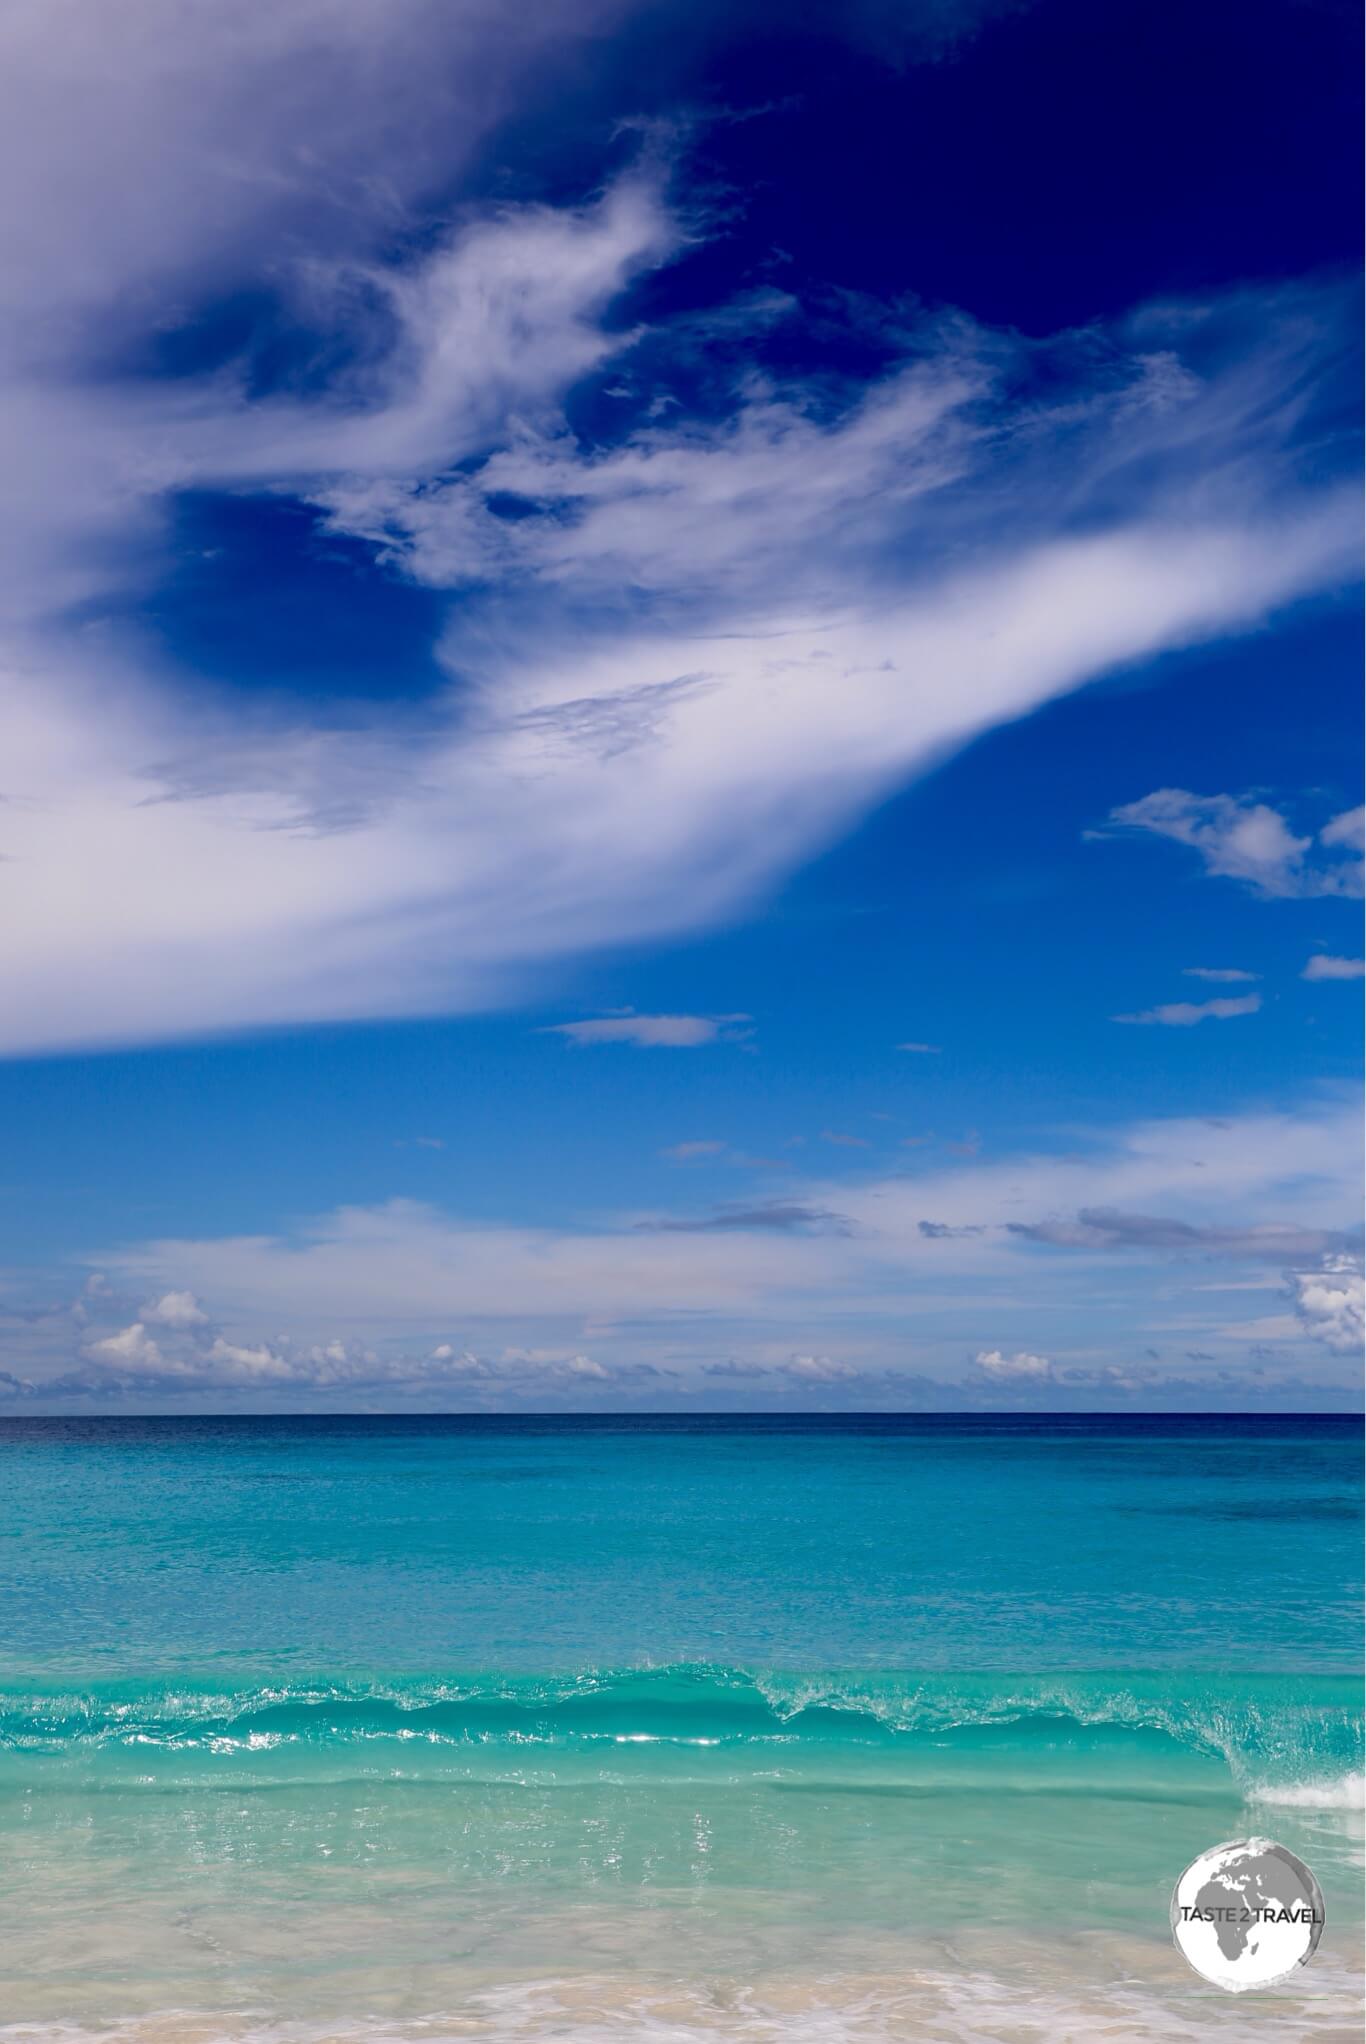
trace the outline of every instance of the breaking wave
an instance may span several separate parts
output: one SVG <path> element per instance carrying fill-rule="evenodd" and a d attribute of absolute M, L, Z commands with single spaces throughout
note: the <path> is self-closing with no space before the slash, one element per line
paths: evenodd
<path fill-rule="evenodd" d="M 1019 1748 L 1121 1734 L 1225 1762 L 1235 1786 L 1256 1800 L 1329 1808 L 1362 1800 L 1362 1689 L 1352 1678 L 1066 1675 L 1054 1676 L 765 1673 L 709 1664 L 539 1676 L 485 1675 L 387 1682 L 317 1680 L 258 1686 L 99 1684 L 59 1694 L 0 1688 L 0 1755 L 78 1755 L 124 1748 L 224 1756 L 296 1749 L 376 1748 L 602 1752 L 634 1745 L 722 1751 L 733 1760 L 799 1759 L 859 1748 L 909 1754 L 928 1745 L 947 1752 L 991 1744 Z"/>

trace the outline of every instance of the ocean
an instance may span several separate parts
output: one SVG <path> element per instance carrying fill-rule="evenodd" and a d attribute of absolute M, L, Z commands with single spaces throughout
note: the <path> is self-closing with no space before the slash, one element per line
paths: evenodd
<path fill-rule="evenodd" d="M 1359 2039 L 1361 2032 L 1362 1426 L 1347 1417 L 363 1417 L 14 1420 L 0 1424 L 0 2036 L 6 2044 L 441 2043 L 448 2038 L 853 2043 L 1084 2044 L 1215 2038 Z M 1318 1874 L 1329 1918 L 1317 1956 L 1290 1984 L 1234 1998 L 1190 1973 L 1169 1938 L 1168 1899 L 1179 1872 L 1204 1848 L 1250 1834 L 1279 1839 Z"/>

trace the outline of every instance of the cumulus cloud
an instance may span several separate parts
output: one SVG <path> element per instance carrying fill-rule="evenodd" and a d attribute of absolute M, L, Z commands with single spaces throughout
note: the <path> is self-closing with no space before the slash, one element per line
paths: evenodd
<path fill-rule="evenodd" d="M 1366 959 L 1322 954 L 1316 954 L 1309 959 L 1301 975 L 1306 981 L 1345 981 L 1359 979 L 1366 975 Z"/>
<path fill-rule="evenodd" d="M 218 1379 L 240 1379 L 248 1382 L 282 1378 L 291 1374 L 290 1366 L 282 1355 L 266 1345 L 250 1347 L 230 1342 L 219 1336 L 214 1341 L 206 1354 L 207 1374 Z M 324 1349 L 322 1357 L 332 1360 Z M 309 1381 L 313 1381 L 313 1373 L 309 1372 Z"/>
<path fill-rule="evenodd" d="M 641 1047 L 693 1048 L 723 1040 L 737 1040 L 734 1025 L 748 1022 L 748 1016 L 646 1015 L 628 1014 L 551 1025 L 545 1033 L 559 1034 L 578 1045 L 626 1043 Z"/>
<path fill-rule="evenodd" d="M 1360 1352 L 1366 1328 L 1366 1285 L 1360 1256 L 1344 1255 L 1325 1257 L 1318 1270 L 1293 1273 L 1292 1284 L 1296 1313 L 1307 1332 L 1332 1351 L 1343 1353 Z"/>
<path fill-rule="evenodd" d="M 1056 1367 L 1050 1358 L 1023 1351 L 1007 1355 L 998 1349 L 978 1352 L 975 1358 L 976 1366 L 989 1377 L 998 1381 L 1019 1379 L 1036 1381 L 1053 1378 Z"/>
<path fill-rule="evenodd" d="M 214 1328 L 201 1310 L 194 1322 L 180 1318 L 158 1342 L 139 1322 L 83 1344 L 80 1365 L 44 1382 L 17 1379 L 8 1396 L 74 1398 L 121 1396 L 187 1398 L 209 1393 L 230 1393 L 251 1399 L 328 1392 L 345 1394 L 450 1395 L 483 1404 L 616 1391 L 628 1395 L 663 1374 L 644 1361 L 610 1368 L 579 1349 L 505 1347 L 494 1356 L 444 1342 L 424 1352 L 380 1353 L 375 1347 L 334 1336 L 319 1341 L 285 1333 L 271 1339 L 231 1338 Z"/>
<path fill-rule="evenodd" d="M 778 1366 L 780 1373 L 798 1383 L 820 1385 L 848 1383 L 857 1380 L 861 1373 L 848 1362 L 823 1355 L 798 1354 Z"/>
<path fill-rule="evenodd" d="M 1241 969 L 1231 968 L 1192 967 L 1183 969 L 1185 976 L 1194 977 L 1206 982 L 1215 983 L 1236 983 L 1251 982 L 1261 978 L 1259 974 Z"/>
<path fill-rule="evenodd" d="M 90 1342 L 85 1352 L 94 1363 L 110 1366 L 121 1372 L 136 1374 L 159 1373 L 163 1367 L 162 1353 L 155 1339 L 149 1335 L 144 1323 L 136 1322 L 115 1333 Z"/>
<path fill-rule="evenodd" d="M 1197 851 L 1209 875 L 1239 880 L 1267 899 L 1362 894 L 1362 864 L 1360 856 L 1360 811 L 1348 812 L 1329 821 L 1318 834 L 1318 844 L 1334 855 L 1341 849 L 1357 851 L 1358 857 L 1321 856 L 1311 835 L 1296 836 L 1283 813 L 1265 802 L 1223 794 L 1207 796 L 1168 787 L 1112 811 L 1111 823 L 1171 839 Z"/>
<path fill-rule="evenodd" d="M 180 1329 L 204 1325 L 208 1317 L 192 1293 L 185 1291 L 171 1291 L 141 1307 L 140 1317 L 143 1322 L 152 1322 L 169 1328 Z"/>
<path fill-rule="evenodd" d="M 141 1392 L 163 1390 L 183 1392 L 218 1387 L 265 1387 L 310 1386 L 338 1380 L 337 1362 L 347 1360 L 342 1344 L 298 1349 L 261 1343 L 251 1345 L 228 1340 L 208 1327 L 208 1315 L 196 1309 L 193 1319 L 174 1314 L 161 1322 L 169 1332 L 154 1340 L 140 1321 L 108 1336 L 86 1342 L 81 1352 L 86 1363 L 96 1367 L 59 1381 L 59 1388 L 78 1395 L 94 1388 L 106 1390 L 120 1385 Z"/>
<path fill-rule="evenodd" d="M 1118 1023 L 1178 1027 L 1191 1027 L 1203 1021 L 1229 1019 L 1258 1013 L 1262 1005 L 1261 995 L 1254 994 L 1242 997 L 1215 998 L 1201 1003 L 1182 1002 L 1165 1004 L 1143 1011 L 1116 1015 L 1112 1019 Z"/>
<path fill-rule="evenodd" d="M 897 1047 L 902 1052 L 920 1054 L 940 1054 L 941 1047 L 930 1043 L 913 1041 L 899 1043 Z"/>
<path fill-rule="evenodd" d="M 1366 805 L 1358 805 L 1356 808 L 1343 812 L 1332 819 L 1320 832 L 1320 840 L 1326 847 L 1342 847 L 1361 855 L 1366 849 Z"/>
<path fill-rule="evenodd" d="M 724 1141 L 712 1139 L 693 1139 L 667 1147 L 660 1154 L 672 1161 L 687 1162 L 721 1154 L 728 1148 Z"/>

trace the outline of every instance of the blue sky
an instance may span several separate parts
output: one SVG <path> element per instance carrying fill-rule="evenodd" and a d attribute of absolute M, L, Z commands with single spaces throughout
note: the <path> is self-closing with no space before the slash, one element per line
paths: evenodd
<path fill-rule="evenodd" d="M 76 1 L 17 10 L 4 75 L 4 253 L 0 883 L 8 960 L 0 1009 L 0 1387 L 14 1410 L 1343 1407 L 1359 1399 L 1361 812 L 1357 22 L 1336 0 L 1245 6 L 1017 4 L 717 8 L 564 0 L 511 27 L 477 6 L 323 0 L 210 18 L 176 0 L 134 0 L 137 36 Z"/>

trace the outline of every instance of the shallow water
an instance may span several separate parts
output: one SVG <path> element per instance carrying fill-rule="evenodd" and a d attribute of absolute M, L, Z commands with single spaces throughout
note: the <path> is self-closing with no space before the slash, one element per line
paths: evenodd
<path fill-rule="evenodd" d="M 896 1421 L 16 1421 L 0 1430 L 6 1510 L 0 1606 L 0 2009 L 13 2037 L 374 2039 L 733 2035 L 769 2039 L 1360 2036 L 1360 1429 L 1343 1420 Z M 1203 1848 L 1253 1831 L 1279 1837 L 1312 1865 L 1327 1894 L 1328 1928 L 1315 1961 L 1290 1987 L 1236 2000 L 1198 1982 L 1170 1946 L 1166 1908 L 1176 1874 Z"/>

